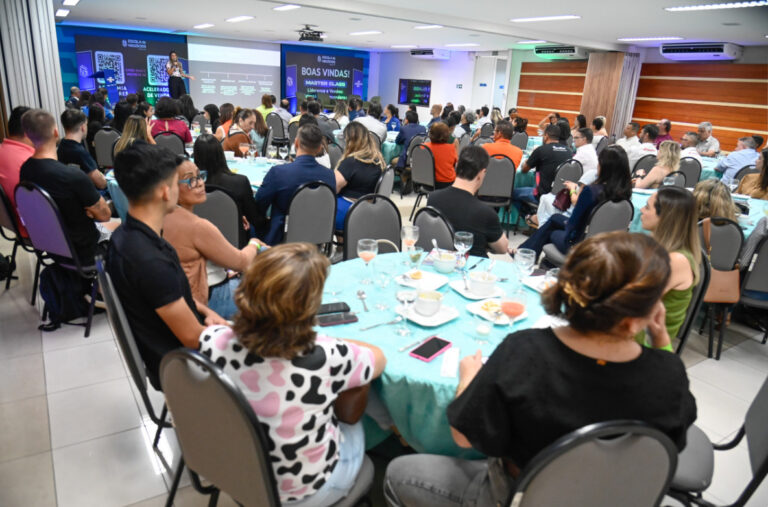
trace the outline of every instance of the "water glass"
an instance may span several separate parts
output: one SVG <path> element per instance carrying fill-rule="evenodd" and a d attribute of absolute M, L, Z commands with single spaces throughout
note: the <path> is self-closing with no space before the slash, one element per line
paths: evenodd
<path fill-rule="evenodd" d="M 466 253 L 472 248 L 473 244 L 473 234 L 469 232 L 465 231 L 457 231 L 454 235 L 454 247 L 457 251 L 461 257 L 460 262 L 462 262 L 462 266 L 466 268 Z"/>
<path fill-rule="evenodd" d="M 267 148 L 267 154 L 268 158 L 273 159 L 276 157 L 277 153 L 277 147 L 273 145 L 269 145 Z"/>
<path fill-rule="evenodd" d="M 285 160 L 286 159 L 287 159 L 289 153 L 289 149 L 287 145 L 281 145 L 278 150 L 280 158 Z"/>
<path fill-rule="evenodd" d="M 521 278 L 530 276 L 533 272 L 536 260 L 536 254 L 534 250 L 523 248 L 519 248 L 514 255 L 514 260 L 520 274 Z"/>
<path fill-rule="evenodd" d="M 248 150 L 248 152 L 253 162 L 255 163 L 255 155 L 258 150 L 257 149 L 255 144 L 250 144 Z"/>
<path fill-rule="evenodd" d="M 413 290 L 401 290 L 396 293 L 396 299 L 402 305 L 404 317 L 400 326 L 397 328 L 396 333 L 401 336 L 406 336 L 412 333 L 411 332 L 407 324 L 408 319 L 406 317 L 409 313 L 410 307 L 415 301 L 417 296 L 417 292 Z"/>
<path fill-rule="evenodd" d="M 418 271 L 421 263 L 424 252 L 422 247 L 414 247 L 407 252 L 409 262 L 411 269 Z"/>
<path fill-rule="evenodd" d="M 240 143 L 238 147 L 243 157 L 247 156 L 246 155 L 249 151 L 251 146 L 250 143 Z"/>
<path fill-rule="evenodd" d="M 377 291 L 380 299 L 375 305 L 375 308 L 382 311 L 389 310 L 389 305 L 385 302 L 385 298 L 396 271 L 396 268 L 391 261 L 384 258 L 379 258 L 374 266 L 376 274 L 376 284 L 381 290 Z"/>
<path fill-rule="evenodd" d="M 367 274 L 365 279 L 361 280 L 361 284 L 366 285 L 373 283 L 370 274 L 370 263 L 376 256 L 378 252 L 378 244 L 376 240 L 372 239 L 359 239 L 357 245 L 357 255 L 365 262 Z"/>

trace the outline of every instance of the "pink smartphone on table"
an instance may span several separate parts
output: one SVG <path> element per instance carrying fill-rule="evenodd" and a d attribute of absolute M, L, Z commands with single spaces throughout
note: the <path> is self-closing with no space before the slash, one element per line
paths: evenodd
<path fill-rule="evenodd" d="M 451 342 L 440 338 L 435 335 L 429 338 L 415 349 L 410 352 L 409 355 L 422 361 L 429 362 L 446 350 L 451 347 Z"/>

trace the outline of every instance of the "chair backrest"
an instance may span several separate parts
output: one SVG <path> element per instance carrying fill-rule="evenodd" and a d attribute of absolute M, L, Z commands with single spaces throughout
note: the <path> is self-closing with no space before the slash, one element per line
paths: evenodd
<path fill-rule="evenodd" d="M 415 135 L 411 140 L 407 148 L 406 155 L 407 160 L 410 161 L 410 158 L 415 147 L 422 144 L 426 141 L 427 137 L 423 135 Z"/>
<path fill-rule="evenodd" d="M 289 123 L 288 130 L 288 135 L 290 144 L 293 145 L 297 136 L 297 134 L 299 127 L 298 120 L 297 122 Z"/>
<path fill-rule="evenodd" d="M 306 242 L 318 245 L 330 243 L 333 238 L 336 210 L 336 196 L 334 190 L 326 183 L 319 181 L 304 183 L 295 192 L 288 207 L 288 214 L 285 218 L 285 232 L 284 239 L 285 243 L 294 242 Z"/>
<path fill-rule="evenodd" d="M 432 239 L 436 240 L 439 248 L 447 250 L 454 250 L 453 238 L 454 232 L 452 227 L 443 214 L 438 210 L 429 206 L 424 206 L 416 214 L 412 224 L 419 227 L 419 238 L 415 245 L 423 248 L 426 253 L 433 250 Z"/>
<path fill-rule="evenodd" d="M 199 125 L 201 134 L 202 133 L 206 133 L 206 126 L 210 124 L 203 113 L 199 113 L 193 117 L 192 122 L 193 123 L 197 122 Z"/>
<path fill-rule="evenodd" d="M 161 363 L 160 376 L 167 405 L 173 416 L 173 422 L 185 463 L 189 469 L 202 476 L 242 505 L 261 505 L 267 507 L 276 507 L 280 505 L 276 482 L 269 457 L 267 438 L 262 427 L 248 402 L 238 387 L 206 357 L 190 349 L 177 349 L 165 355 Z M 203 434 L 210 433 L 211 428 L 218 428 L 217 438 L 200 438 Z"/>
<path fill-rule="evenodd" d="M 646 174 L 656 165 L 657 161 L 657 156 L 652 154 L 644 156 L 637 160 L 637 161 L 632 169 L 632 175 L 634 176 L 637 171 L 643 169 Z"/>
<path fill-rule="evenodd" d="M 735 174 L 734 178 L 740 181 L 744 176 L 748 174 L 759 173 L 759 171 L 753 163 L 752 165 L 748 165 L 743 167 Z"/>
<path fill-rule="evenodd" d="M 376 185 L 374 192 L 376 195 L 390 196 L 393 190 L 395 174 L 393 169 L 390 167 L 385 169 L 379 179 Z"/>
<path fill-rule="evenodd" d="M 16 239 L 20 239 L 21 236 L 18 229 L 16 219 L 16 214 L 9 198 L 5 193 L 1 185 L 0 188 L 0 231 L 1 235 L 12 242 Z M 1 229 L 6 229 L 14 234 L 14 237 L 7 236 L 6 233 Z"/>
<path fill-rule="evenodd" d="M 173 153 L 177 155 L 185 155 L 185 145 L 183 139 L 179 135 L 174 132 L 168 131 L 162 131 L 155 135 L 154 139 L 157 145 L 162 146 L 168 149 Z"/>
<path fill-rule="evenodd" d="M 266 158 L 267 154 L 268 147 L 272 144 L 274 136 L 274 132 L 272 128 L 268 126 L 268 131 L 266 135 L 262 144 L 261 151 L 261 156 Z"/>
<path fill-rule="evenodd" d="M 374 145 L 379 150 L 377 151 L 381 151 L 381 145 L 382 143 L 380 137 L 376 134 L 372 132 L 369 132 L 369 135 Z"/>
<path fill-rule="evenodd" d="M 275 139 L 284 140 L 287 136 L 284 127 L 283 119 L 276 112 L 272 112 L 267 115 L 266 122 L 268 127 L 272 129 Z"/>
<path fill-rule="evenodd" d="M 465 133 L 459 137 L 459 142 L 458 151 L 459 155 L 463 150 L 465 148 L 470 145 L 471 139 L 471 135 L 467 133 Z"/>
<path fill-rule="evenodd" d="M 596 149 L 596 153 L 599 155 L 608 144 L 609 142 L 608 138 L 604 135 L 599 141 L 595 149 Z"/>
<path fill-rule="evenodd" d="M 768 420 L 768 379 L 765 380 L 760 389 L 747 411 L 744 426 L 751 467 L 757 487 L 768 472 L 768 432 L 765 431 L 765 421 Z M 745 502 L 748 499 L 742 497 Z"/>
<path fill-rule="evenodd" d="M 560 164 L 557 168 L 551 191 L 551 193 L 555 194 L 561 190 L 564 186 L 565 181 L 577 182 L 581 177 L 583 173 L 583 168 L 580 162 L 574 159 L 569 159 Z"/>
<path fill-rule="evenodd" d="M 510 141 L 511 144 L 521 149 L 522 150 L 526 150 L 528 142 L 528 134 L 524 132 L 518 132 L 513 135 Z"/>
<path fill-rule="evenodd" d="M 742 290 L 765 292 L 768 293 L 768 236 L 765 236 L 758 244 L 748 266 L 741 266 L 748 269 L 742 282 Z"/>
<path fill-rule="evenodd" d="M 433 190 L 435 186 L 435 166 L 434 157 L 432 152 L 428 145 L 424 144 L 420 144 L 415 146 L 411 154 L 410 159 L 411 173 L 413 184 L 425 187 Z"/>
<path fill-rule="evenodd" d="M 480 136 L 471 144 L 474 146 L 481 146 L 488 143 L 492 143 L 493 139 L 489 137 L 484 136 Z"/>
<path fill-rule="evenodd" d="M 67 232 L 57 205 L 47 192 L 37 185 L 29 182 L 21 181 L 15 190 L 16 205 L 20 219 L 27 231 L 31 242 L 34 249 L 40 252 L 45 252 L 72 260 L 79 267 L 79 260 Z"/>
<path fill-rule="evenodd" d="M 401 216 L 399 210 L 389 198 L 373 194 L 369 194 L 360 198 L 350 207 L 345 218 L 344 239 L 344 260 L 352 259 L 357 257 L 357 243 L 359 239 L 367 238 L 376 239 L 385 239 L 396 245 L 400 243 Z M 388 253 L 380 249 L 380 253 Z"/>
<path fill-rule="evenodd" d="M 224 236 L 235 248 L 239 248 L 239 230 L 241 226 L 241 216 L 236 203 L 228 194 L 221 190 L 215 190 L 206 194 L 206 201 L 194 207 L 194 213 L 198 216 L 208 220 L 216 226 Z"/>
<path fill-rule="evenodd" d="M 515 181 L 516 169 L 513 161 L 505 155 L 500 154 L 490 157 L 485 178 L 477 194 L 478 197 L 494 197 L 507 199 L 511 199 Z"/>
<path fill-rule="evenodd" d="M 338 144 L 334 143 L 329 143 L 326 148 L 328 154 L 330 159 L 331 169 L 335 170 L 343 155 L 343 150 Z"/>
<path fill-rule="evenodd" d="M 677 466 L 677 449 L 669 437 L 647 424 L 639 421 L 611 421 L 587 426 L 566 435 L 537 454 L 520 474 L 511 503 L 513 507 L 551 507 L 565 505 L 600 507 L 608 507 L 620 505 L 624 507 L 643 507 L 659 505 L 668 487 Z"/>
<path fill-rule="evenodd" d="M 480 133 L 480 137 L 487 137 L 492 138 L 494 133 L 495 128 L 493 124 L 491 123 L 486 123 L 481 126 Z"/>
<path fill-rule="evenodd" d="M 591 213 L 586 226 L 584 236 L 585 238 L 590 237 L 603 232 L 622 231 L 627 231 L 634 215 L 634 208 L 630 200 L 622 200 L 620 201 L 605 201 L 597 206 Z"/>
<path fill-rule="evenodd" d="M 702 261 L 699 268 L 699 278 L 698 283 L 694 286 L 690 302 L 683 323 L 678 332 L 677 337 L 679 341 L 676 352 L 679 356 L 682 353 L 695 319 L 703 303 L 704 297 L 708 288 L 711 274 L 711 267 L 705 251 L 702 248 Z"/>
<path fill-rule="evenodd" d="M 665 178 L 672 178 L 672 183 L 665 186 L 672 186 L 682 188 L 686 188 L 687 182 L 686 175 L 681 171 L 675 171 L 668 174 Z M 661 186 L 664 186 L 663 182 Z"/>
<path fill-rule="evenodd" d="M 723 271 L 729 271 L 733 269 L 738 260 L 744 242 L 743 233 L 738 223 L 729 219 L 721 217 L 709 217 L 710 227 L 710 239 L 709 258 L 712 268 Z M 699 224 L 699 229 L 703 245 L 706 245 L 703 235 L 703 227 L 704 219 Z"/>
<path fill-rule="evenodd" d="M 113 156 L 113 147 L 120 135 L 118 131 L 109 127 L 105 127 L 96 132 L 93 138 L 94 148 L 97 164 L 101 167 L 112 167 L 114 163 Z"/>
<path fill-rule="evenodd" d="M 124 221 L 126 218 L 129 206 L 127 198 L 119 186 L 118 182 L 114 179 L 107 179 L 107 189 L 120 219 Z"/>
<path fill-rule="evenodd" d="M 334 130 L 341 130 L 341 128 L 339 123 L 336 119 L 332 118 L 328 118 L 328 123 L 332 126 Z"/>
<path fill-rule="evenodd" d="M 698 182 L 701 176 L 702 167 L 700 162 L 696 159 L 692 157 L 684 157 L 680 160 L 679 171 L 685 175 L 685 186 L 690 187 L 694 187 Z"/>

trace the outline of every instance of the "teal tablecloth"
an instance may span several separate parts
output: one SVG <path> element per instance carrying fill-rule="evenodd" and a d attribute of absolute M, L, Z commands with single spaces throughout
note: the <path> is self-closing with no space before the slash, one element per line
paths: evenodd
<path fill-rule="evenodd" d="M 394 309 L 397 305 L 395 293 L 403 288 L 393 281 L 384 289 L 376 285 L 362 285 L 358 282 L 367 275 L 365 266 L 361 260 L 355 259 L 333 265 L 326 286 L 326 290 L 340 290 L 335 299 L 328 291 L 324 295 L 324 303 L 336 299 L 347 303 L 359 318 L 359 322 L 335 327 L 319 328 L 328 335 L 365 341 L 381 348 L 387 358 L 387 365 L 382 377 L 373 384 L 373 388 L 385 405 L 403 438 L 417 451 L 464 457 L 481 457 L 474 451 L 461 449 L 453 442 L 445 410 L 454 397 L 459 377 L 441 377 L 442 354 L 428 364 L 409 356 L 408 351 L 398 352 L 399 348 L 435 334 L 452 342 L 452 346 L 460 348 L 460 358 L 469 355 L 481 348 L 483 356 L 488 356 L 509 332 L 531 327 L 545 313 L 539 302 L 539 294 L 529 289 L 523 289 L 528 297 L 528 317 L 511 327 L 494 326 L 486 344 L 479 344 L 475 337 L 476 320 L 465 308 L 471 301 L 464 298 L 447 285 L 438 290 L 444 294 L 444 304 L 456 308 L 460 314 L 455 320 L 435 328 L 428 328 L 409 323 L 413 333 L 405 338 L 397 335 L 394 326 L 384 326 L 361 332 L 361 327 L 391 320 L 396 316 Z M 407 271 L 402 254 L 379 255 L 373 262 L 374 268 L 387 263 L 390 272 L 397 274 Z M 517 283 L 517 271 L 512 263 L 497 263 L 492 272 L 500 277 L 509 277 L 509 281 L 499 284 L 506 291 L 512 290 Z M 366 417 L 367 446 L 374 446 L 380 439 L 381 429 Z M 366 290 L 369 312 L 365 312 L 355 292 L 360 289 Z M 382 311 L 374 307 L 379 302 L 388 303 L 389 309 Z M 447 276 L 451 280 L 462 279 L 457 272 Z M 485 269 L 490 264 L 487 259 L 476 269 Z M 470 266 L 480 259 L 472 257 L 469 261 Z M 432 267 L 424 266 L 424 271 L 433 271 Z"/>
<path fill-rule="evenodd" d="M 248 178 L 254 191 L 256 191 L 261 185 L 266 174 L 273 166 L 284 162 L 276 160 L 258 164 L 251 160 L 235 159 L 237 160 L 228 160 L 227 163 L 230 170 L 234 173 L 244 175 Z"/>

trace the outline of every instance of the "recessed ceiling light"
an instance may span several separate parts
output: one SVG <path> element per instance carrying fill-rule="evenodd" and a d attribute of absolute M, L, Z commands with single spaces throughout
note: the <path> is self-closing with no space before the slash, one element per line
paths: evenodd
<path fill-rule="evenodd" d="M 364 31 L 352 32 L 348 34 L 352 36 L 371 35 L 377 35 L 382 33 L 382 32 L 374 30 L 370 30 L 368 31 Z"/>
<path fill-rule="evenodd" d="M 392 45 L 391 48 L 400 49 L 413 48 L 417 48 L 417 46 L 416 45 L 412 45 L 404 44 L 402 45 Z"/>
<path fill-rule="evenodd" d="M 755 7 L 768 6 L 768 0 L 750 0 L 752 1 L 732 2 L 713 4 L 693 5 L 670 7 L 665 8 L 666 11 L 675 12 L 689 11 L 712 10 Z"/>
<path fill-rule="evenodd" d="M 434 24 L 432 25 L 422 25 L 414 26 L 414 29 L 421 30 L 438 29 L 444 27 L 441 25 Z"/>
<path fill-rule="evenodd" d="M 671 36 L 664 36 L 662 37 L 639 37 L 619 38 L 616 40 L 624 42 L 634 42 L 655 41 L 664 41 L 683 40 L 683 37 Z"/>
<path fill-rule="evenodd" d="M 79 2 L 81 0 L 64 0 L 62 4 L 64 6 L 76 6 Z"/>
<path fill-rule="evenodd" d="M 522 23 L 527 22 L 556 21 L 563 20 L 571 20 L 580 19 L 581 17 L 577 15 L 557 15 L 553 16 L 532 17 L 526 18 L 516 18 L 509 20 L 512 22 Z"/>
<path fill-rule="evenodd" d="M 547 42 L 548 41 L 540 40 L 523 40 L 521 41 L 517 41 L 517 44 L 542 44 Z"/>
<path fill-rule="evenodd" d="M 301 7 L 299 5 L 291 4 L 285 4 L 285 5 L 274 7 L 273 10 L 278 11 L 288 11 L 298 9 Z"/>
<path fill-rule="evenodd" d="M 475 43 L 452 43 L 450 44 L 445 44 L 446 47 L 470 47 L 479 46 L 479 44 Z"/>
<path fill-rule="evenodd" d="M 55 17 L 66 17 L 70 12 L 70 10 L 66 9 L 58 9 L 55 14 Z"/>
<path fill-rule="evenodd" d="M 204 29 L 209 28 L 215 26 L 214 24 L 206 23 L 203 24 L 195 25 L 194 24 L 193 28 L 198 29 Z"/>
<path fill-rule="evenodd" d="M 243 15 L 235 17 L 227 19 L 226 18 L 226 22 L 235 23 L 249 20 L 253 19 L 253 16 Z"/>

